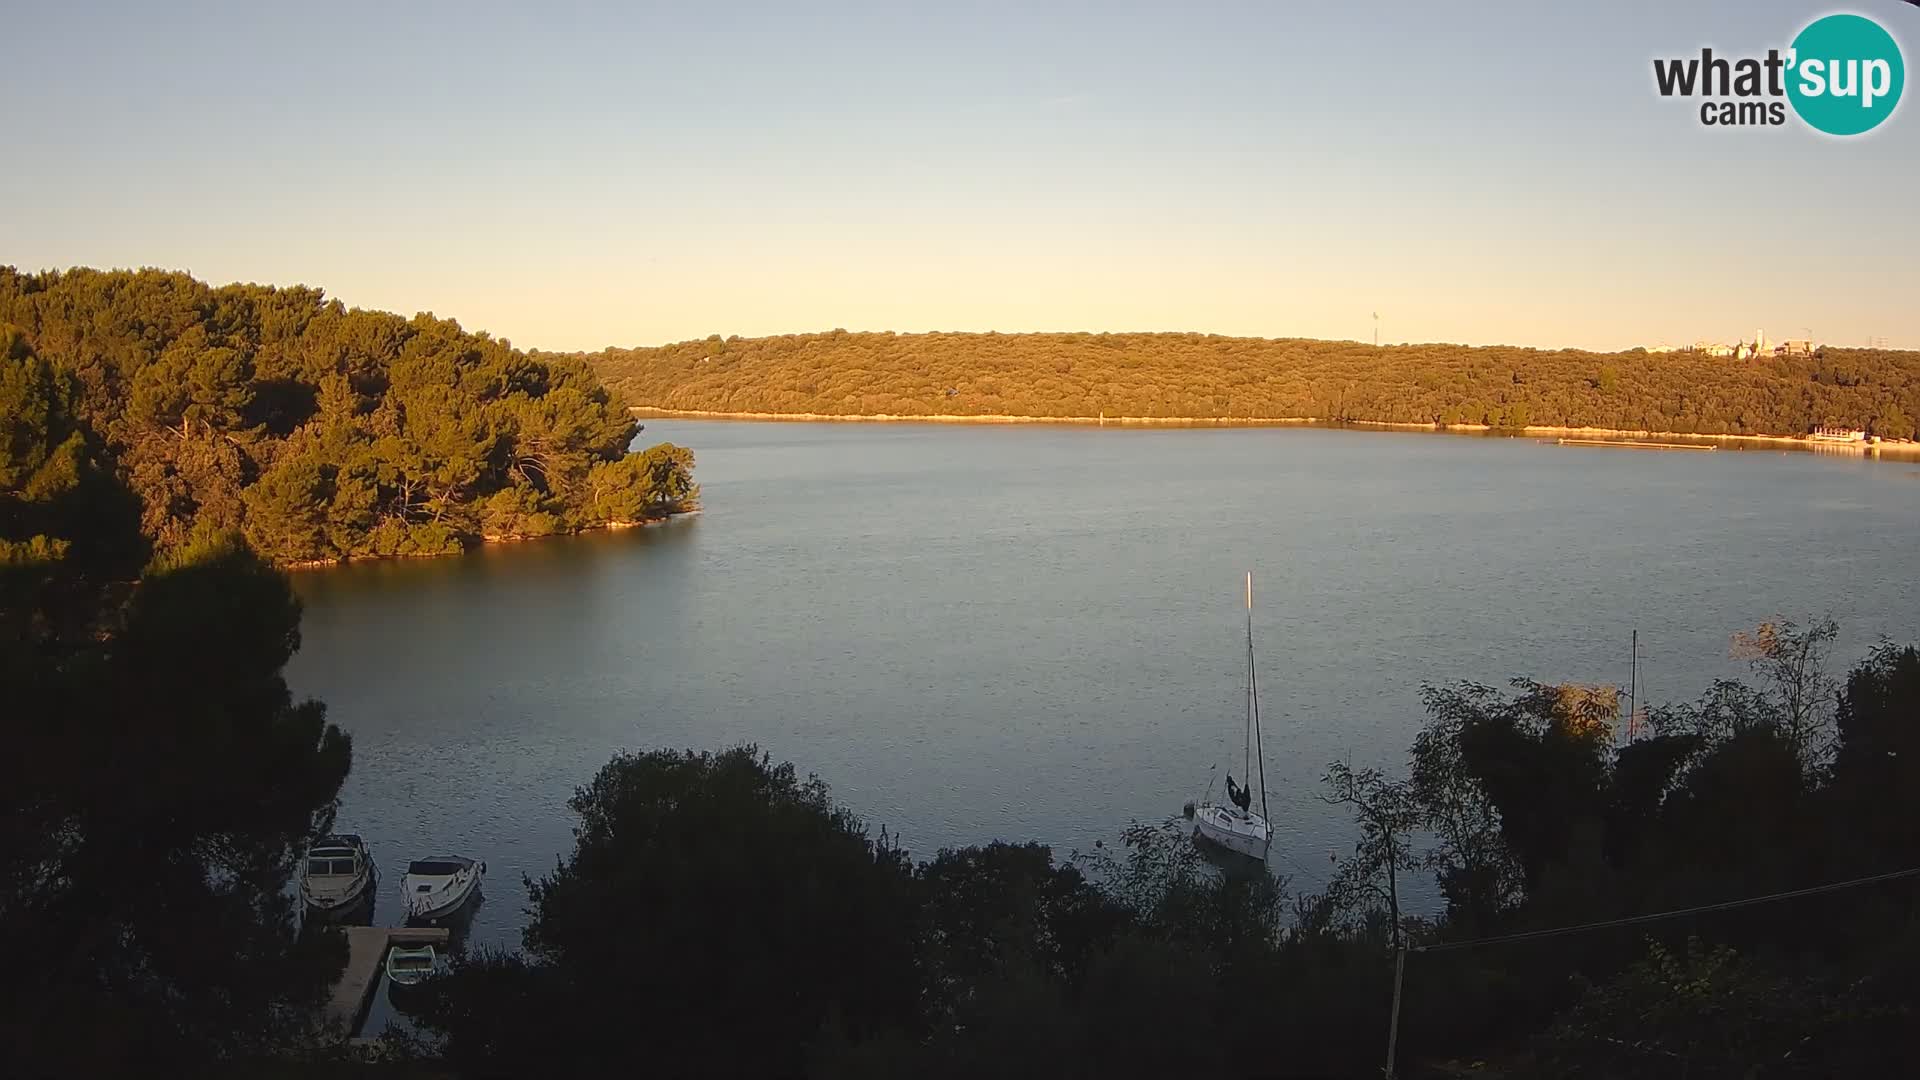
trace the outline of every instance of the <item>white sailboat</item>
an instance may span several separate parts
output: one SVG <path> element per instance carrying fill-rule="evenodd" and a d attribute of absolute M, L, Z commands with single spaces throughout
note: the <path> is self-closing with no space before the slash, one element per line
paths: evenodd
<path fill-rule="evenodd" d="M 1246 755 L 1243 759 L 1243 775 L 1249 779 L 1257 775 L 1259 784 L 1260 812 L 1254 813 L 1251 808 L 1251 791 L 1244 786 L 1235 788 L 1230 774 L 1227 806 L 1207 801 L 1194 811 L 1195 836 L 1228 851 L 1258 860 L 1264 860 L 1270 847 L 1272 832 L 1269 820 L 1264 777 L 1264 756 L 1262 751 L 1253 645 L 1251 573 L 1246 578 L 1248 689 Z"/>

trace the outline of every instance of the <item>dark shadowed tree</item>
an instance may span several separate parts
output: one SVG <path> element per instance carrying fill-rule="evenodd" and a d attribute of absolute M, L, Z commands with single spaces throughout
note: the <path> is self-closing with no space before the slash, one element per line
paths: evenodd
<path fill-rule="evenodd" d="M 101 590 L 134 577 L 149 553 L 139 533 L 138 502 L 115 480 L 80 412 L 80 384 L 67 369 L 36 354 L 17 328 L 0 324 L 0 602 L 9 621 L 0 622 L 0 634 L 54 649 L 86 639 L 85 627 L 99 611 Z"/>
<path fill-rule="evenodd" d="M 1586 687 L 1545 685 L 1518 678 L 1511 696 L 1471 682 L 1426 691 L 1430 734 L 1416 759 L 1457 763 L 1431 770 L 1452 779 L 1440 783 L 1423 770 L 1415 791 L 1430 800 L 1426 809 L 1437 825 L 1449 826 L 1456 816 L 1461 824 L 1443 830 L 1443 840 L 1461 845 L 1453 858 L 1466 873 L 1459 879 L 1472 908 L 1484 920 L 1511 900 L 1511 882 L 1503 878 L 1502 860 L 1510 853 L 1529 892 L 1538 888 L 1549 869 L 1574 857 L 1598 856 L 1589 849 L 1600 835 L 1608 776 L 1613 700 Z M 1505 852 L 1489 844 L 1484 829 L 1486 808 L 1497 815 Z M 1464 778 L 1468 791 L 1455 790 Z"/>
<path fill-rule="evenodd" d="M 943 852 L 916 870 L 918 953 L 935 1009 L 948 1007 L 980 980 L 1001 974 L 1010 964 L 1021 963 L 1064 986 L 1077 987 L 1094 952 L 1109 942 L 1128 921 L 1128 913 L 1107 899 L 1074 865 L 1056 865 L 1044 844 L 993 844 Z"/>
<path fill-rule="evenodd" d="M 1274 958 L 1280 890 L 1271 878 L 1247 868 L 1225 875 L 1207 866 L 1178 827 L 1134 826 L 1127 830 L 1124 856 L 1100 848 L 1074 866 L 1054 866 L 1045 847 L 997 845 L 946 852 L 920 869 L 921 966 L 929 975 L 928 1015 L 918 1038 L 901 1031 L 859 1043 L 838 1036 L 824 1043 L 814 1062 L 814 1076 L 844 1078 L 906 1075 L 957 1080 L 986 1073 L 1052 1078 L 1156 1076 L 1218 1067 L 1228 1061 L 1251 1061 L 1233 1028 L 1252 1031 L 1265 996 L 1241 992 L 1254 983 L 1245 972 Z"/>
<path fill-rule="evenodd" d="M 801 1073 L 807 1049 L 829 1025 L 856 1042 L 882 1030 L 914 1031 L 921 994 L 913 956 L 912 876 L 906 856 L 830 800 L 826 786 L 747 747 L 719 753 L 651 752 L 618 756 L 568 803 L 577 818 L 575 848 L 550 875 L 529 883 L 532 906 L 524 961 L 493 962 L 481 976 L 456 973 L 447 992 L 449 1001 L 512 1001 L 522 993 L 546 998 L 536 1015 L 555 1018 L 551 1027 L 528 1028 L 519 1012 L 429 1010 L 429 1021 L 447 1032 L 449 1059 L 476 1075 L 507 1075 L 561 1052 L 576 1070 L 626 1069 L 638 1061 L 661 1075 L 786 1077 Z M 484 995 L 460 986 L 474 976 L 492 983 Z"/>
<path fill-rule="evenodd" d="M 1733 654 L 1746 660 L 1761 683 L 1761 692 L 1768 706 L 1775 727 L 1808 767 L 1822 763 L 1832 750 L 1833 726 L 1839 686 L 1828 670 L 1828 660 L 1839 625 L 1828 616 L 1803 624 L 1781 617 L 1761 624 L 1753 631 L 1733 635 Z"/>
<path fill-rule="evenodd" d="M 1490 690 L 1470 683 L 1447 687 L 1424 686 L 1421 691 L 1428 718 L 1412 744 L 1409 793 L 1420 809 L 1420 823 L 1436 840 L 1421 860 L 1434 871 L 1448 904 L 1449 930 L 1466 935 L 1489 932 L 1524 895 L 1522 872 L 1502 832 L 1500 815 L 1493 800 L 1470 768 L 1461 740 L 1466 725 L 1482 719 Z"/>
<path fill-rule="evenodd" d="M 1349 809 L 1360 832 L 1352 858 L 1342 864 L 1328 890 L 1340 906 L 1352 912 L 1384 911 L 1389 921 L 1390 941 L 1397 947 L 1402 943 L 1400 892 L 1401 875 L 1421 865 L 1413 849 L 1413 832 L 1423 819 L 1412 785 L 1372 768 L 1355 770 L 1343 761 L 1330 762 L 1322 782 L 1328 789 L 1322 800 Z"/>
<path fill-rule="evenodd" d="M 1904 1054 L 1888 1055 L 1904 1017 L 1877 998 L 1867 982 L 1836 985 L 1774 969 L 1727 948 L 1690 939 L 1678 946 L 1648 943 L 1645 957 L 1608 982 L 1595 986 L 1538 1040 L 1541 1074 L 1585 1078 L 1642 1077 L 1715 1078 L 1867 1076 L 1903 1072 Z"/>
<path fill-rule="evenodd" d="M 0 669 L 4 673 L 6 753 L 0 755 L 0 949 L 11 967 L 0 996 L 0 1071 L 11 1075 L 181 1073 L 283 1047 L 301 1035 L 343 956 L 337 937 L 297 934 L 289 880 L 306 839 L 330 824 L 350 745 L 315 702 L 293 700 L 281 672 L 298 643 L 299 606 L 283 576 L 228 538 L 179 549 L 141 575 L 125 553 L 143 548 L 131 499 L 106 498 L 119 511 L 69 516 L 66 504 L 112 482 L 96 469 L 87 427 L 66 413 L 56 367 L 23 370 L 16 355 L 0 378 L 0 394 L 28 385 L 42 404 L 21 415 L 42 434 L 8 439 L 0 472 L 4 540 L 32 552 L 0 572 Z"/>
<path fill-rule="evenodd" d="M 1920 837 L 1913 824 L 1920 819 L 1920 648 L 1882 645 L 1849 674 L 1837 719 L 1838 744 L 1832 768 L 1832 792 L 1838 811 L 1858 834 L 1854 838 L 1863 848 L 1860 870 L 1888 870 L 1920 865 Z"/>

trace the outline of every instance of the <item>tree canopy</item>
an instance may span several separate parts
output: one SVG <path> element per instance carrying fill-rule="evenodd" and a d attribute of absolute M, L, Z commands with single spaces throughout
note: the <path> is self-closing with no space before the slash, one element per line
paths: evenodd
<path fill-rule="evenodd" d="M 1534 425 L 1706 434 L 1802 435 L 1818 424 L 1858 428 L 1890 438 L 1912 438 L 1920 411 L 1920 352 L 1827 347 L 1818 354 L 1739 360 L 1696 353 L 1619 353 L 1427 344 L 1374 347 L 1348 341 L 1243 338 L 1173 333 L 893 334 L 838 331 L 751 339 L 714 337 L 658 347 L 604 350 L 581 357 L 638 405 L 669 409 L 838 415 L 999 415 L 1073 417 L 1287 418 L 1516 428 Z"/>
<path fill-rule="evenodd" d="M 0 754 L 0 950 L 10 967 L 0 991 L 0 1071 L 11 1075 L 188 1073 L 214 1062 L 282 1051 L 299 1041 L 345 954 L 337 937 L 297 934 L 289 879 L 307 840 L 328 826 L 350 761 L 350 742 L 315 701 L 294 699 L 281 673 L 299 642 L 300 607 L 283 573 L 262 562 L 235 534 L 212 534 L 148 562 L 137 502 L 100 464 L 98 448 L 76 414 L 74 380 L 20 346 L 17 337 L 0 364 L 0 403 L 6 406 L 0 457 Z"/>
<path fill-rule="evenodd" d="M 540 1071 L 558 1044 L 577 1068 L 617 1071 L 641 1047 L 650 1068 L 665 1075 L 780 1076 L 799 1073 L 803 1050 L 829 1022 L 860 1035 L 911 1023 L 918 1006 L 912 954 L 911 869 L 903 855 L 831 801 L 823 785 L 744 747 L 719 754 L 656 752 L 620 756 L 568 802 L 577 819 L 575 849 L 552 873 L 528 884 L 532 902 L 525 956 L 487 958 L 463 973 L 432 1015 L 451 1035 L 452 1060 L 482 1075 L 529 1075 Z M 502 1004 L 528 1010 L 519 1021 L 503 1024 Z"/>
<path fill-rule="evenodd" d="M 258 551 L 279 563 L 456 551 L 481 540 L 538 536 L 655 519 L 697 505 L 691 452 L 667 443 L 630 453 L 638 428 L 624 404 L 578 359 L 531 355 L 449 320 L 352 309 L 310 287 L 209 286 L 186 275 L 155 270 L 26 274 L 0 266 L 0 343 L 12 358 L 1 392 L 10 439 L 44 476 L 7 477 L 42 503 L 72 456 L 63 448 L 83 426 L 96 436 L 103 467 L 121 477 L 138 499 L 142 531 L 163 552 L 224 531 L 241 531 Z"/>

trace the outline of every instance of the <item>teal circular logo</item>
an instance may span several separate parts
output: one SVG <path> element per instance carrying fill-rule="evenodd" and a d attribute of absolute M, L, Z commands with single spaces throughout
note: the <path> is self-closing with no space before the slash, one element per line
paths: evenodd
<path fill-rule="evenodd" d="M 1799 117 L 1818 131 L 1837 136 L 1859 135 L 1879 125 L 1893 112 L 1900 99 L 1904 83 L 1904 63 L 1898 44 L 1886 30 L 1869 18 L 1852 14 L 1833 14 L 1818 19 L 1801 30 L 1792 43 L 1788 96 Z"/>

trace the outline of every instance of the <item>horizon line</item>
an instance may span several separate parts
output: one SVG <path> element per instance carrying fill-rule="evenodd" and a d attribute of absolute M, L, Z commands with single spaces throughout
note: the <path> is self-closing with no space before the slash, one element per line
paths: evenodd
<path fill-rule="evenodd" d="M 428 317 L 453 321 L 465 332 L 478 333 L 530 354 L 581 355 L 619 350 L 659 349 L 711 340 L 759 340 L 783 337 L 827 336 L 836 333 L 905 336 L 1110 336 L 1133 335 L 1195 336 L 1245 341 L 1308 341 L 1351 344 L 1378 349 L 1436 346 L 1476 349 L 1521 349 L 1538 352 L 1577 352 L 1610 355 L 1659 349 L 1687 353 L 1701 340 L 1723 345 L 1746 343 L 1742 336 L 1730 343 L 1713 338 L 1698 338 L 1688 343 L 1635 344 L 1617 348 L 1607 348 L 1565 344 L 1545 345 L 1508 341 L 1480 342 L 1405 339 L 1375 344 L 1359 338 L 1288 335 L 1231 334 L 1199 329 L 898 329 L 854 329 L 838 326 L 825 329 L 783 331 L 759 334 L 713 333 L 646 344 L 603 344 L 594 348 L 555 348 L 515 344 L 513 336 L 469 325 L 456 316 L 446 316 L 421 308 L 409 315 L 388 308 L 355 304 L 323 286 L 300 281 L 289 283 L 234 279 L 221 284 L 199 276 L 189 267 L 169 267 L 157 265 L 99 267 L 80 263 L 26 270 L 12 263 L 0 262 L 0 268 L 27 275 L 85 271 L 105 274 L 153 272 L 184 275 L 211 288 L 252 287 L 281 290 L 313 289 L 325 300 L 337 301 L 353 311 L 386 313 L 401 318 Z M 1920 351 L 1920 346 L 1894 345 L 1852 345 L 1815 339 L 1815 347 L 1909 352 Z"/>

